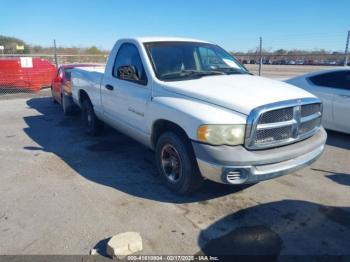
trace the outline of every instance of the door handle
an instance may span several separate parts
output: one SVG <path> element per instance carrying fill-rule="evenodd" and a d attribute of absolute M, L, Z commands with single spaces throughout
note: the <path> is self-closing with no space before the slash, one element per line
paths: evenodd
<path fill-rule="evenodd" d="M 350 95 L 340 94 L 337 96 L 344 98 L 350 98 Z"/>
<path fill-rule="evenodd" d="M 105 84 L 105 88 L 111 91 L 115 88 L 111 85 L 107 84 L 106 86 Z"/>

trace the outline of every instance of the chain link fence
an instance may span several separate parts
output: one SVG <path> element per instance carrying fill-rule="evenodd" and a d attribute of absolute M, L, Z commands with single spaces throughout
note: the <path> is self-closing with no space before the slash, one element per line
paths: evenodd
<path fill-rule="evenodd" d="M 273 65 L 312 65 L 333 66 L 340 66 L 344 65 L 344 54 L 336 53 L 334 54 L 275 54 L 262 54 L 262 64 Z M 259 54 L 240 54 L 232 53 L 241 63 L 246 64 L 260 64 L 260 58 Z"/>
<path fill-rule="evenodd" d="M 289 54 L 291 55 L 262 54 L 261 59 L 261 75 L 282 80 L 299 75 L 305 74 L 314 71 L 318 71 L 343 66 L 344 62 L 344 54 Z M 253 54 L 245 55 L 232 53 L 251 73 L 258 75 L 259 74 L 260 60 L 260 54 Z"/>
<path fill-rule="evenodd" d="M 260 66 L 261 70 L 261 75 L 282 80 L 299 75 L 305 74 L 313 71 L 317 71 L 344 66 L 344 54 L 339 53 L 329 54 L 286 54 L 282 55 L 274 54 L 269 54 L 263 53 L 260 58 L 259 53 L 255 54 L 240 54 L 232 53 L 251 73 L 258 75 Z"/>
<path fill-rule="evenodd" d="M 0 94 L 4 94 L 20 92 L 36 92 L 40 90 L 51 86 L 51 82 L 57 73 L 57 66 L 68 64 L 80 63 L 89 64 L 105 64 L 108 56 L 107 52 L 100 54 L 87 54 L 83 52 L 76 54 L 77 50 L 72 51 L 69 48 L 64 50 L 59 48 L 56 50 L 57 54 L 55 56 L 55 48 L 50 48 L 44 53 L 34 53 L 35 49 L 29 50 L 27 55 L 25 52 L 13 54 L 9 54 L 10 50 L 0 53 Z M 275 51 L 266 51 L 266 49 L 261 50 L 261 57 L 259 48 L 253 47 L 250 52 L 231 52 L 240 62 L 246 66 L 248 70 L 254 74 L 259 74 L 259 68 L 261 71 L 261 75 L 282 80 L 298 75 L 304 74 L 310 72 L 344 65 L 344 53 L 340 51 L 334 52 L 329 52 L 325 51 L 321 52 L 315 51 L 302 52 L 297 50 L 287 51 L 282 49 Z"/>

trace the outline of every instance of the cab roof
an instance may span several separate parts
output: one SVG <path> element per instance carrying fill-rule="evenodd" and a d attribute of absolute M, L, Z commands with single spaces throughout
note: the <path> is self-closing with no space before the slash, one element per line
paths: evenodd
<path fill-rule="evenodd" d="M 153 36 L 149 37 L 140 37 L 130 38 L 137 41 L 141 43 L 154 42 L 196 42 L 205 43 L 209 43 L 209 42 L 201 40 L 188 38 L 176 37 L 158 37 Z"/>

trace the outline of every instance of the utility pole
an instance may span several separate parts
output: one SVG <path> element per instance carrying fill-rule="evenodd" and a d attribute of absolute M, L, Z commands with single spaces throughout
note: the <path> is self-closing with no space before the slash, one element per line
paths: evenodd
<path fill-rule="evenodd" d="M 344 66 L 347 66 L 348 62 L 349 48 L 350 33 L 350 29 L 348 32 L 347 38 L 345 51 L 344 55 L 345 57 L 344 62 Z"/>
<path fill-rule="evenodd" d="M 54 57 L 56 68 L 58 68 L 57 54 L 56 49 L 56 42 L 54 38 Z"/>
<path fill-rule="evenodd" d="M 259 76 L 261 76 L 262 64 L 262 37 L 260 37 L 259 40 L 260 40 L 259 47 Z"/>

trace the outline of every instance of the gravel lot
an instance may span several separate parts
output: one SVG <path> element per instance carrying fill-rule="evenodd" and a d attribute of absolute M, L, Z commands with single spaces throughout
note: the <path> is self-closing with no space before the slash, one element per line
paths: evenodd
<path fill-rule="evenodd" d="M 48 92 L 44 91 L 36 95 L 20 95 L 1 96 L 0 103 L 0 254 L 88 254 L 91 248 L 97 247 L 102 253 L 107 239 L 120 232 L 137 231 L 142 235 L 144 248 L 141 254 L 195 254 L 199 252 L 206 254 L 220 253 L 287 254 L 350 254 L 350 136 L 330 131 L 327 146 L 322 157 L 310 167 L 284 177 L 247 187 L 230 187 L 207 182 L 201 191 L 190 197 L 179 197 L 172 194 L 161 185 L 155 171 L 152 152 L 121 134 L 108 128 L 101 137 L 93 138 L 85 136 L 78 116 L 64 117 L 59 106 L 53 104 Z"/>

